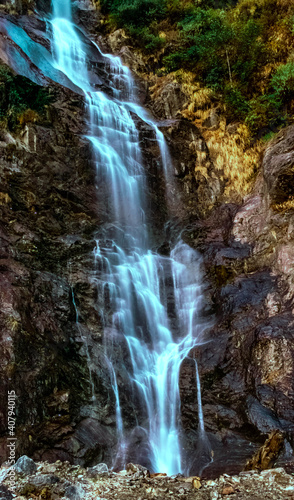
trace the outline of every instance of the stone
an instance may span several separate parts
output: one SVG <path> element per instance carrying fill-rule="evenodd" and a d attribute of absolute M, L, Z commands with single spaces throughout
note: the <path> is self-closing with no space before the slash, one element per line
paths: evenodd
<path fill-rule="evenodd" d="M 128 463 L 126 467 L 126 470 L 128 474 L 133 474 L 137 476 L 135 477 L 150 477 L 150 473 L 148 469 L 145 467 L 138 464 Z"/>
<path fill-rule="evenodd" d="M 36 464 L 35 463 L 32 459 L 25 455 L 18 459 L 14 467 L 17 473 L 23 474 L 26 475 L 30 475 L 36 472 L 37 468 Z"/>
<path fill-rule="evenodd" d="M 85 499 L 85 492 L 82 487 L 78 484 L 74 485 L 72 485 L 66 488 L 65 493 L 65 497 L 69 499 L 70 500 L 81 500 Z"/>
<path fill-rule="evenodd" d="M 13 500 L 13 494 L 11 492 L 5 485 L 1 484 L 0 485 L 0 500 Z"/>
<path fill-rule="evenodd" d="M 234 493 L 235 493 L 235 491 L 233 487 L 231 486 L 226 486 L 222 489 L 221 494 L 225 496 L 228 495 L 230 495 Z"/>
<path fill-rule="evenodd" d="M 199 477 L 194 477 L 196 478 L 193 478 L 192 484 L 193 488 L 198 489 L 202 488 L 201 487 L 201 482 Z"/>
<path fill-rule="evenodd" d="M 203 122 L 203 126 L 210 129 L 211 130 L 217 130 L 218 127 L 220 122 L 220 117 L 216 109 L 212 109 L 210 112 L 209 117 L 204 120 Z"/>
<path fill-rule="evenodd" d="M 30 484 L 34 485 L 37 488 L 42 488 L 49 485 L 53 485 L 59 482 L 59 478 L 57 476 L 53 476 L 48 474 L 39 474 L 41 475 L 36 475 L 36 476 L 30 479 Z"/>
<path fill-rule="evenodd" d="M 101 475 L 107 475 L 109 472 L 108 466 L 106 464 L 102 463 L 100 463 L 95 466 L 90 468 L 87 470 L 87 474 L 91 477 L 97 477 Z"/>

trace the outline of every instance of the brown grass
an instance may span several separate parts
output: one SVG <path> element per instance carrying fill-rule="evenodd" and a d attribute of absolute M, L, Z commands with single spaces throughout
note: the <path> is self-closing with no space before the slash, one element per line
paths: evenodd
<path fill-rule="evenodd" d="M 204 132 L 203 135 L 206 140 L 210 155 L 215 167 L 220 173 L 221 180 L 225 181 L 226 185 L 223 196 L 225 201 L 241 201 L 251 190 L 257 174 L 263 144 L 259 141 L 250 147 L 250 132 L 244 124 L 239 125 L 235 134 L 229 134 L 226 128 L 224 119 L 216 132 Z"/>
<path fill-rule="evenodd" d="M 159 96 L 165 86 L 172 81 L 180 84 L 182 92 L 187 96 L 187 105 L 181 112 L 182 116 L 194 123 L 198 128 L 206 142 L 209 150 L 209 159 L 205 152 L 197 151 L 197 159 L 195 163 L 195 176 L 201 175 L 209 182 L 210 175 L 208 171 L 211 159 L 216 174 L 225 184 L 225 189 L 220 201 L 241 202 L 244 197 L 249 194 L 253 187 L 260 161 L 260 155 L 264 145 L 260 140 L 251 145 L 252 138 L 248 129 L 245 124 L 236 124 L 236 133 L 229 133 L 226 122 L 225 113 L 212 90 L 201 86 L 200 82 L 195 82 L 195 74 L 182 70 L 156 79 L 155 84 L 150 88 L 153 99 Z M 217 107 L 220 120 L 217 130 L 210 130 L 204 127 L 204 121 L 209 117 L 211 111 Z"/>
<path fill-rule="evenodd" d="M 198 127 L 204 138 L 208 147 L 210 156 L 216 170 L 219 174 L 220 180 L 224 181 L 226 185 L 223 197 L 223 201 L 240 201 L 249 193 L 253 186 L 260 160 L 260 154 L 264 145 L 258 140 L 252 147 L 250 133 L 247 127 L 243 124 L 239 124 L 235 134 L 230 134 L 227 129 L 224 113 L 218 101 L 218 109 L 220 117 L 220 121 L 217 130 L 206 130 L 202 123 L 208 118 L 217 101 L 214 93 L 210 88 L 203 87 L 197 82 L 195 82 L 195 74 L 181 70 L 174 74 L 174 78 L 181 84 L 182 91 L 187 95 L 189 102 L 187 108 L 182 111 L 182 115 L 191 121 Z M 197 152 L 198 157 L 196 163 L 195 172 L 201 173 L 206 179 L 208 178 L 207 167 L 207 158 L 205 153 L 203 157 Z"/>
<path fill-rule="evenodd" d="M 28 109 L 18 115 L 18 121 L 21 126 L 22 126 L 28 123 L 33 123 L 37 122 L 40 118 L 38 113 L 35 111 L 31 109 Z"/>
<path fill-rule="evenodd" d="M 278 212 L 283 213 L 294 210 L 294 198 L 292 195 L 289 199 L 281 203 L 273 204 L 272 206 L 273 210 Z"/>
<path fill-rule="evenodd" d="M 12 201 L 8 194 L 6 193 L 0 192 L 0 205 L 4 205 L 8 204 Z"/>

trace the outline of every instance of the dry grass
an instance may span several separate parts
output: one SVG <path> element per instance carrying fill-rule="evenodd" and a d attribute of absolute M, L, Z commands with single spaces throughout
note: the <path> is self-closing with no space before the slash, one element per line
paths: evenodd
<path fill-rule="evenodd" d="M 256 177 L 257 172 L 260 161 L 260 154 L 262 150 L 262 143 L 259 141 L 250 148 L 250 134 L 247 128 L 243 123 L 239 125 L 235 134 L 229 134 L 226 128 L 224 119 L 216 132 L 207 132 L 203 134 L 209 150 L 211 159 L 216 170 L 219 171 L 221 180 L 225 181 L 226 186 L 224 192 L 223 197 L 225 201 L 241 201 L 251 190 Z"/>
<path fill-rule="evenodd" d="M 181 85 L 182 91 L 187 95 L 189 102 L 187 108 L 182 111 L 182 115 L 191 121 L 198 127 L 204 138 L 208 147 L 210 158 L 214 165 L 214 167 L 219 176 L 220 180 L 224 181 L 226 186 L 222 197 L 224 201 L 240 201 L 249 193 L 253 186 L 260 160 L 260 155 L 263 146 L 260 140 L 252 146 L 250 133 L 247 127 L 243 124 L 239 124 L 235 134 L 230 134 L 227 129 L 223 111 L 218 102 L 218 108 L 220 116 L 220 121 L 217 130 L 207 130 L 203 125 L 204 121 L 209 117 L 216 101 L 214 93 L 211 89 L 202 86 L 197 82 L 195 82 L 195 74 L 180 70 L 175 74 L 175 78 Z M 195 174 L 200 173 L 208 180 L 208 172 L 207 155 L 197 152 L 197 159 L 195 169 Z"/>
<path fill-rule="evenodd" d="M 159 97 L 162 91 L 168 83 L 174 82 L 174 78 L 172 74 L 168 75 L 163 77 L 155 77 L 154 81 L 155 81 L 154 85 L 150 87 L 150 95 L 151 99 L 155 99 Z"/>
<path fill-rule="evenodd" d="M 195 74 L 181 70 L 163 77 L 157 78 L 155 84 L 150 88 L 153 100 L 159 96 L 166 85 L 171 82 L 180 83 L 182 92 L 187 96 L 187 105 L 181 112 L 182 116 L 194 123 L 198 128 L 206 142 L 209 150 L 209 156 L 197 148 L 197 156 L 194 174 L 198 179 L 201 175 L 208 183 L 211 175 L 219 177 L 226 185 L 220 201 L 239 202 L 252 190 L 260 162 L 260 154 L 264 146 L 261 140 L 251 145 L 252 138 L 248 129 L 245 124 L 236 124 L 236 133 L 229 133 L 226 123 L 225 113 L 212 90 L 201 86 L 199 82 L 195 82 Z M 210 130 L 204 127 L 204 122 L 216 108 L 219 119 L 218 129 Z M 214 166 L 214 175 L 211 171 L 210 159 Z"/>
<path fill-rule="evenodd" d="M 8 194 L 6 193 L 0 192 L 0 205 L 4 205 L 8 204 L 12 201 Z"/>
<path fill-rule="evenodd" d="M 39 114 L 35 111 L 31 109 L 28 109 L 18 115 L 18 121 L 21 126 L 22 126 L 28 123 L 33 123 L 37 122 L 40 118 Z"/>
<path fill-rule="evenodd" d="M 187 96 L 190 102 L 187 111 L 191 113 L 195 112 L 198 108 L 205 109 L 212 106 L 211 105 L 214 98 L 214 92 L 210 89 L 206 87 L 202 87 L 199 82 L 195 82 L 195 75 L 194 73 L 182 70 L 180 70 L 173 74 L 174 80 L 181 84 L 181 89 Z"/>
<path fill-rule="evenodd" d="M 272 205 L 273 210 L 282 213 L 286 213 L 286 212 L 294 210 L 294 198 L 292 195 L 289 199 L 281 203 L 276 204 Z"/>

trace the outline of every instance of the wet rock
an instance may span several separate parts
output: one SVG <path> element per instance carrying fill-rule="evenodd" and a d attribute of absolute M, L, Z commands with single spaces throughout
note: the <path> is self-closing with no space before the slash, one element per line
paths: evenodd
<path fill-rule="evenodd" d="M 18 459 L 14 467 L 16 471 L 17 472 L 26 475 L 30 475 L 34 473 L 37 469 L 37 467 L 35 463 L 32 459 L 25 455 Z"/>

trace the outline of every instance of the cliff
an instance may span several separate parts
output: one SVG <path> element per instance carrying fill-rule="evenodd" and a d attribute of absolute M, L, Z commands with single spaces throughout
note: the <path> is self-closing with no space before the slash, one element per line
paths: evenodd
<path fill-rule="evenodd" d="M 195 349 L 201 379 L 204 420 L 214 458 L 204 474 L 215 476 L 221 471 L 238 472 L 271 430 L 280 430 L 285 438 L 282 462 L 292 458 L 294 416 L 293 411 L 293 256 L 294 222 L 292 182 L 294 150 L 293 125 L 282 129 L 268 143 L 252 142 L 241 122 L 229 122 L 209 93 L 193 87 L 186 71 L 180 76 L 150 76 L 150 62 L 134 47 L 130 38 L 122 30 L 100 35 L 100 16 L 83 3 L 75 13 L 81 30 L 89 29 L 93 38 L 120 57 L 135 72 L 142 102 L 156 118 L 169 146 L 174 172 L 172 185 L 179 193 L 172 203 L 170 221 L 163 201 L 165 188 L 158 162 L 159 152 L 152 129 L 140 119 L 136 118 L 147 174 L 149 195 L 152 202 L 148 217 L 154 227 L 154 249 L 165 256 L 180 231 L 183 239 L 202 254 L 205 270 L 206 316 L 215 319 L 206 333 L 204 343 Z M 88 125 L 81 94 L 57 74 L 54 81 L 47 77 L 9 36 L 7 24 L 20 27 L 46 49 L 45 23 L 33 14 L 34 2 L 8 2 L 1 16 L 1 60 L 12 69 L 3 76 L 2 89 L 7 78 L 20 78 L 24 89 L 34 81 L 33 94 L 45 88 L 46 98 L 33 113 L 29 113 L 28 94 L 22 98 L 28 109 L 6 108 L 0 142 L 1 170 L 1 324 L 0 455 L 2 460 L 7 459 L 7 390 L 17 390 L 17 433 L 19 454 L 27 454 L 38 460 L 65 460 L 85 466 L 109 460 L 115 446 L 115 400 L 112 389 L 113 382 L 105 364 L 102 337 L 102 322 L 97 295 L 94 253 L 97 239 L 106 239 L 111 229 L 102 187 L 98 185 L 89 142 L 84 135 Z M 198 429 L 197 394 L 193 361 L 184 360 L 181 371 L 180 384 L 183 427 L 192 438 Z M 105 64 L 92 47 L 98 88 L 109 91 Z M 126 393 L 121 403 L 131 426 L 137 417 Z M 199 472 L 199 455 L 191 447 L 191 474 Z M 15 53 L 24 59 L 22 76 L 12 63 Z M 134 435 L 134 460 L 140 444 L 140 436 Z M 48 2 L 38 1 L 36 7 L 43 12 L 48 8 Z M 123 388 L 126 375 L 122 370 L 118 383 Z M 120 339 L 116 339 L 118 351 L 125 349 Z M 93 405 L 93 384 L 97 398 Z"/>

